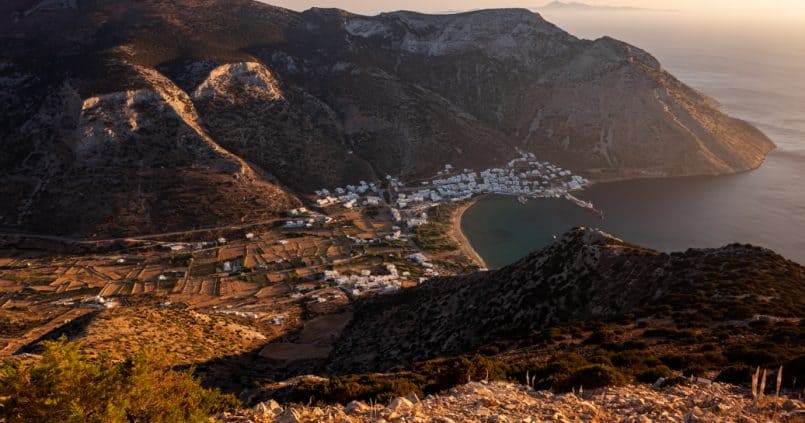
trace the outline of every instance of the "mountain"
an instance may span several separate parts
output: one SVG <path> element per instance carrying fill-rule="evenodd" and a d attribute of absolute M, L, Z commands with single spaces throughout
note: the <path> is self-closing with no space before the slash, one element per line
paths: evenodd
<path fill-rule="evenodd" d="M 772 320 L 799 319 L 805 312 L 805 268 L 762 248 L 736 244 L 716 249 L 692 249 L 679 253 L 666 254 L 631 244 L 596 230 L 580 228 L 566 234 L 556 243 L 500 270 L 460 276 L 433 279 L 413 289 L 367 302 L 357 309 L 331 360 L 331 367 L 338 372 L 387 371 L 406 367 L 412 363 L 436 357 L 460 355 L 503 340 L 524 340 L 547 328 L 571 325 L 575 322 L 612 322 L 620 320 L 642 321 L 649 326 L 670 319 L 679 327 L 702 327 L 701 337 L 720 325 L 736 324 L 759 315 L 769 315 Z M 737 340 L 744 348 L 750 344 L 749 339 Z M 720 344 L 727 349 L 731 343 L 723 339 Z M 580 346 L 571 344 L 568 348 L 581 350 Z"/>
<path fill-rule="evenodd" d="M 719 112 L 716 102 L 672 77 L 649 53 L 614 39 L 580 40 L 525 9 L 502 9 L 443 15 L 397 12 L 368 17 L 333 9 L 313 9 L 299 13 L 248 0 L 127 0 L 112 2 L 93 0 L 15 0 L 3 4 L 0 19 L 0 150 L 0 227 L 9 230 L 98 237 L 188 229 L 271 218 L 315 189 L 398 175 L 406 179 L 432 175 L 445 164 L 477 168 L 505 162 L 525 150 L 596 180 L 634 177 L 732 173 L 758 167 L 773 144 L 759 130 Z"/>

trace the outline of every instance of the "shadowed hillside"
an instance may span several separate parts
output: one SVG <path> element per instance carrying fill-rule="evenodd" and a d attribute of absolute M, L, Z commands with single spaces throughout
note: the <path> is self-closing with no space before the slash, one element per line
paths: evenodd
<path fill-rule="evenodd" d="M 805 269 L 765 249 L 734 244 L 720 249 L 692 250 L 681 253 L 666 254 L 627 243 L 596 230 L 579 229 L 567 234 L 558 242 L 500 270 L 459 277 L 437 278 L 409 291 L 368 301 L 359 307 L 332 360 L 332 366 L 339 371 L 372 371 L 393 369 L 412 362 L 440 356 L 461 354 L 498 341 L 518 341 L 552 327 L 592 321 L 632 321 L 661 322 L 669 318 L 678 326 L 699 325 L 712 330 L 715 326 L 729 322 L 750 320 L 756 315 L 770 315 L 772 319 L 799 318 L 805 314 L 805 305 L 801 300 L 805 294 Z"/>

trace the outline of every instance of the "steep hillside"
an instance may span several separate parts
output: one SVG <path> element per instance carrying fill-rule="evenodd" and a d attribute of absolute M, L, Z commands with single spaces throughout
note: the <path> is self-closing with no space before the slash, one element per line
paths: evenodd
<path fill-rule="evenodd" d="M 0 227 L 15 230 L 104 236 L 179 229 L 269 216 L 297 201 L 289 193 L 308 193 L 315 189 L 395 174 L 407 178 L 429 176 L 446 164 L 476 168 L 505 162 L 523 150 L 595 179 L 736 172 L 757 167 L 773 144 L 755 128 L 720 113 L 714 101 L 675 80 L 648 52 L 612 39 L 580 40 L 525 9 L 505 9 L 439 16 L 400 11 L 368 18 L 333 9 L 314 9 L 299 13 L 248 0 L 43 1 L 17 0 L 3 5 L 0 20 L 0 170 L 0 194 L 9 200 L 0 205 Z M 76 210 L 100 204 L 99 211 L 75 221 Z"/>
<path fill-rule="evenodd" d="M 767 250 L 750 246 L 732 245 L 718 249 L 698 250 L 667 254 L 629 244 L 601 232 L 582 228 L 569 233 L 553 245 L 501 270 L 460 277 L 437 278 L 409 291 L 368 301 L 358 309 L 331 361 L 333 369 L 344 371 L 371 371 L 395 369 L 413 362 L 440 356 L 461 354 L 496 341 L 525 339 L 546 328 L 593 320 L 604 321 L 646 319 L 672 319 L 682 326 L 693 322 L 710 328 L 722 322 L 739 321 L 758 315 L 798 319 L 805 315 L 805 269 Z"/>
<path fill-rule="evenodd" d="M 756 129 L 719 113 L 714 101 L 686 86 L 662 69 L 658 61 L 645 51 L 608 37 L 592 41 L 577 39 L 526 10 L 492 10 L 445 16 L 431 16 L 405 12 L 382 15 L 376 18 L 351 17 L 346 19 L 346 31 L 382 52 L 414 57 L 399 64 L 390 57 L 385 60 L 401 78 L 434 90 L 491 126 L 511 137 L 514 145 L 571 168 L 586 171 L 590 176 L 601 179 L 640 176 L 656 176 L 727 173 L 756 167 L 773 145 Z"/>
<path fill-rule="evenodd" d="M 298 204 L 297 200 L 254 170 L 240 158 L 223 149 L 208 136 L 188 95 L 159 73 L 150 69 L 133 66 L 128 71 L 137 73 L 144 87 L 83 97 L 66 81 L 57 94 L 51 95 L 33 117 L 5 142 L 25 143 L 25 156 L 6 164 L 11 173 L 6 175 L 0 194 L 6 199 L 0 209 L 0 221 L 6 226 L 18 226 L 34 232 L 103 236 L 117 236 L 216 226 L 248 220 L 266 220 L 276 212 Z"/>

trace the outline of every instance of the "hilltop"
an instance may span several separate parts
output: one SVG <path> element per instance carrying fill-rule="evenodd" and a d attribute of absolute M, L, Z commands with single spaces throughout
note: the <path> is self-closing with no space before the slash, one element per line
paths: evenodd
<path fill-rule="evenodd" d="M 667 254 L 628 243 L 597 230 L 580 228 L 566 234 L 554 244 L 502 269 L 463 276 L 435 278 L 411 290 L 365 302 L 357 308 L 355 317 L 345 333 L 332 360 L 335 370 L 381 371 L 399 368 L 405 364 L 440 356 L 459 354 L 501 341 L 521 341 L 549 328 L 585 322 L 613 322 L 624 319 L 641 324 L 648 332 L 654 326 L 696 327 L 704 337 L 719 326 L 766 315 L 773 319 L 799 318 L 805 314 L 805 306 L 800 299 L 805 297 L 805 268 L 766 249 L 736 244 L 717 249 L 706 249 Z M 730 348 L 730 339 L 718 341 L 726 349 Z"/>
<path fill-rule="evenodd" d="M 3 5 L 0 34 L 3 51 L 0 63 L 0 169 L 0 227 L 7 230 L 98 238 L 173 231 L 267 219 L 305 199 L 313 190 L 395 175 L 407 180 L 431 176 L 445 164 L 480 169 L 503 163 L 525 151 L 594 180 L 729 173 L 757 168 L 774 145 L 758 129 L 721 113 L 716 102 L 673 77 L 646 51 L 613 39 L 581 40 L 526 9 L 485 10 L 449 15 L 398 12 L 369 17 L 333 9 L 313 9 L 300 13 L 248 0 L 161 1 L 157 0 L 108 2 L 19 0 Z"/>

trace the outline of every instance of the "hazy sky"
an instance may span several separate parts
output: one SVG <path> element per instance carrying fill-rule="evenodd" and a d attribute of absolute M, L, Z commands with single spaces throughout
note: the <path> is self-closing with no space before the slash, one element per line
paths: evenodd
<path fill-rule="evenodd" d="M 710 15 L 714 17 L 776 18 L 787 19 L 794 17 L 801 18 L 805 17 L 805 0 L 584 0 L 585 3 L 599 5 L 626 6 L 662 9 L 672 9 L 692 13 Z M 548 2 L 548 0 L 262 0 L 269 3 L 296 10 L 303 10 L 314 6 L 323 7 L 337 7 L 357 13 L 370 14 L 401 9 L 434 12 L 503 7 L 517 7 L 536 8 Z"/>

